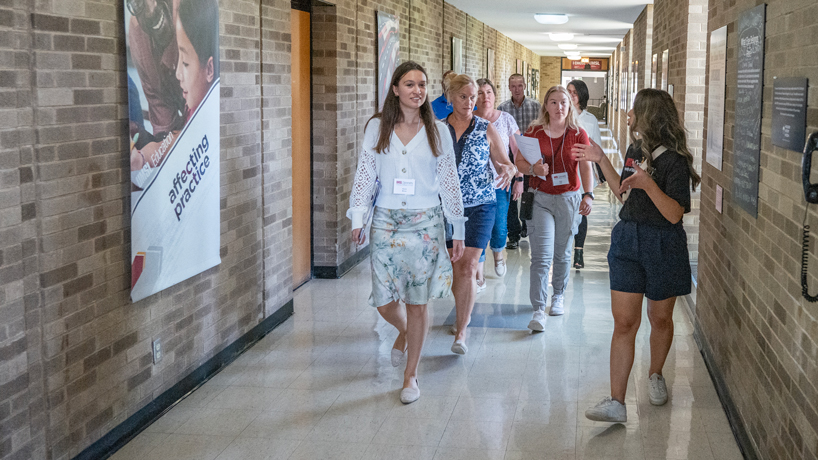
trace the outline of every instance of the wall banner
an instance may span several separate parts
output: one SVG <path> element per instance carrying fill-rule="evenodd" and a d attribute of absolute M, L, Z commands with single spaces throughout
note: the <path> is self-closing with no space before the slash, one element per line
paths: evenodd
<path fill-rule="evenodd" d="M 217 0 L 124 0 L 129 104 L 131 207 L 131 299 L 135 302 L 220 264 L 220 136 L 219 15 Z"/>
<path fill-rule="evenodd" d="M 725 115 L 727 44 L 727 25 L 711 32 L 710 37 L 709 70 L 710 74 L 708 96 L 708 121 L 707 130 L 706 161 L 717 169 L 722 171 L 723 144 Z"/>

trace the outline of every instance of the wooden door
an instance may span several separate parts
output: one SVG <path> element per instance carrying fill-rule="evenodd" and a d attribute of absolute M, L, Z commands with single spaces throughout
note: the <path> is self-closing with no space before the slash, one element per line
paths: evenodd
<path fill-rule="evenodd" d="M 293 284 L 296 288 L 311 278 L 311 116 L 310 43 L 310 12 L 291 9 L 292 59 L 292 161 L 293 267 Z"/>

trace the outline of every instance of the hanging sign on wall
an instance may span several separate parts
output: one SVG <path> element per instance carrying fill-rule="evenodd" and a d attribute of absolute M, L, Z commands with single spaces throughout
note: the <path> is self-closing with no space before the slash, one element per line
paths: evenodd
<path fill-rule="evenodd" d="M 762 4 L 741 14 L 738 20 L 738 46 L 737 91 L 735 107 L 733 184 L 732 199 L 753 217 L 757 217 L 758 209 L 758 200 L 763 79 L 766 4 Z"/>
<path fill-rule="evenodd" d="M 131 203 L 131 299 L 135 302 L 220 264 L 220 142 L 219 13 L 217 0 L 125 0 L 130 146 L 127 153 L 130 160 Z"/>
<path fill-rule="evenodd" d="M 792 77 L 794 78 L 776 78 L 774 82 L 772 120 L 772 141 L 774 145 L 787 149 L 802 152 L 806 138 L 806 117 L 808 82 L 807 78 Z"/>

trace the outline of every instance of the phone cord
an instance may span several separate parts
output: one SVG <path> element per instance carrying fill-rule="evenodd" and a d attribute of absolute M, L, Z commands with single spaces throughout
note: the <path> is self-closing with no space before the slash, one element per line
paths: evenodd
<path fill-rule="evenodd" d="M 805 299 L 811 303 L 818 302 L 818 295 L 814 296 L 809 294 L 808 291 L 807 274 L 809 246 L 809 240 L 810 226 L 806 224 L 808 204 L 805 208 L 805 213 L 803 223 L 802 251 L 801 264 L 801 280 L 802 294 Z"/>

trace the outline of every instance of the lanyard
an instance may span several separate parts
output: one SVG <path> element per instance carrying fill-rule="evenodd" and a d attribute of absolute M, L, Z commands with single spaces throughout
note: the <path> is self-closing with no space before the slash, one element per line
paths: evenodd
<path fill-rule="evenodd" d="M 562 139 L 562 143 L 560 145 L 560 151 L 559 155 L 563 166 L 563 172 L 568 172 L 564 162 L 564 158 L 562 154 L 565 140 L 567 133 L 568 127 L 566 126 Z M 549 139 L 549 143 L 551 148 L 552 158 L 552 175 L 555 171 L 556 157 L 551 137 L 546 132 L 545 134 Z"/>

